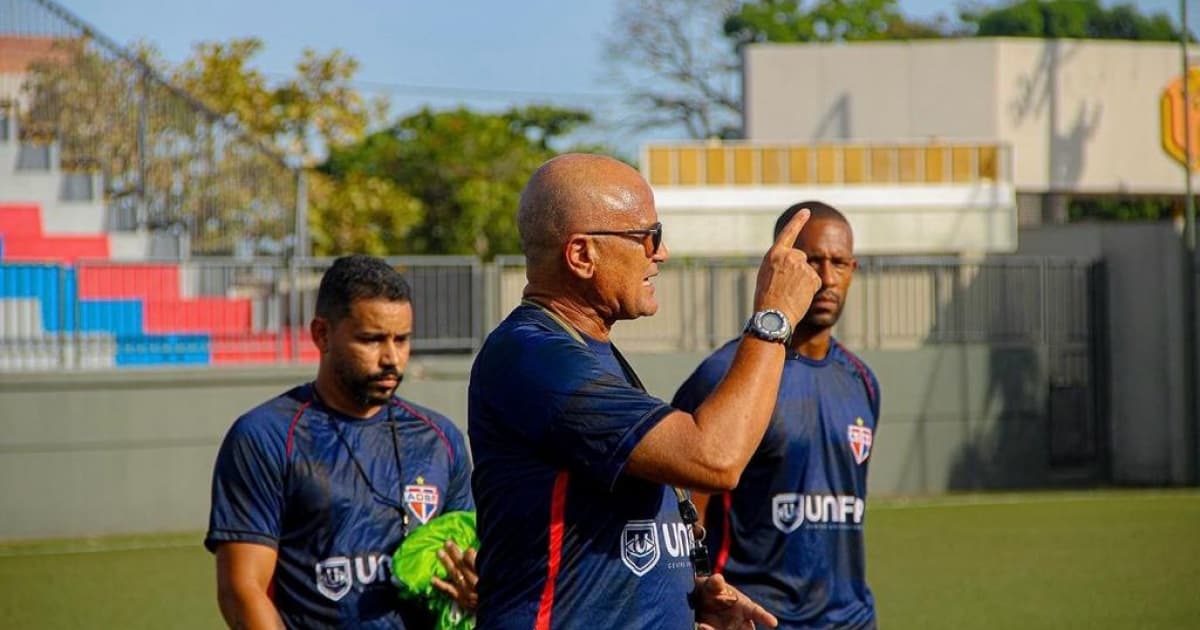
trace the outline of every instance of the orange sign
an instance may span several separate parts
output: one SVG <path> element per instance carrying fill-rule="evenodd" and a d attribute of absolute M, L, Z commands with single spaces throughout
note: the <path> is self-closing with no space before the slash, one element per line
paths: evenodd
<path fill-rule="evenodd" d="M 1200 67 L 1190 67 L 1188 73 L 1188 87 L 1190 104 L 1184 104 L 1182 76 L 1175 78 L 1164 90 L 1160 99 L 1161 117 L 1161 140 L 1165 151 L 1174 159 L 1182 165 L 1187 166 L 1187 151 L 1185 143 L 1185 117 L 1187 117 L 1190 134 L 1191 171 L 1200 171 Z"/>

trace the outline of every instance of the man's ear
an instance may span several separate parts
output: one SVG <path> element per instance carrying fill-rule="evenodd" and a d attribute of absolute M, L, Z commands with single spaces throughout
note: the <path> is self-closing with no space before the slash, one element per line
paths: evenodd
<path fill-rule="evenodd" d="M 598 257 L 598 253 L 595 248 L 593 240 L 583 235 L 577 235 L 570 237 L 564 247 L 564 256 L 567 267 L 570 273 L 582 279 L 591 279 L 595 273 L 595 267 Z"/>
<path fill-rule="evenodd" d="M 313 343 L 321 354 L 326 353 L 330 343 L 329 338 L 332 332 L 330 324 L 327 319 L 318 316 L 313 318 L 310 324 L 310 333 Z"/>

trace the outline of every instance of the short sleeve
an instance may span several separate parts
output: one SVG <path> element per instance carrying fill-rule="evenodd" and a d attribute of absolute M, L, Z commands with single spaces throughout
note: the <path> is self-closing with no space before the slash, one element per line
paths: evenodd
<path fill-rule="evenodd" d="M 605 488 L 614 487 L 632 451 L 649 430 L 673 410 L 670 406 L 607 371 L 594 351 L 564 333 L 550 331 L 536 324 L 504 325 L 490 336 L 473 365 L 470 389 L 470 430 L 476 457 L 488 457 L 532 449 L 541 461 L 579 473 Z"/>
<path fill-rule="evenodd" d="M 872 387 L 873 396 L 870 401 L 871 409 L 877 425 L 880 421 L 881 407 L 881 400 L 882 394 L 880 385 L 873 371 L 868 368 L 867 371 Z"/>
<path fill-rule="evenodd" d="M 551 407 L 558 410 L 549 424 L 549 446 L 606 488 L 614 486 L 633 450 L 646 434 L 673 410 L 671 406 L 605 371 L 596 363 L 581 370 L 578 386 L 571 392 L 549 392 L 550 397 L 558 399 Z"/>
<path fill-rule="evenodd" d="M 235 423 L 223 441 L 214 467 L 209 528 L 204 545 L 212 552 L 220 542 L 251 542 L 273 547 L 278 547 L 283 507 L 283 476 L 285 460 L 285 447 L 281 438 L 264 429 L 261 417 L 244 416 Z"/>

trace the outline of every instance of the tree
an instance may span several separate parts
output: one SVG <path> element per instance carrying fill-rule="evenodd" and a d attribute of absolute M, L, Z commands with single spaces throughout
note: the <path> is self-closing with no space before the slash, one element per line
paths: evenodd
<path fill-rule="evenodd" d="M 173 81 L 216 111 L 233 117 L 242 126 L 288 155 L 298 157 L 304 166 L 310 167 L 319 163 L 328 147 L 359 141 L 371 126 L 383 122 L 388 104 L 383 99 L 368 100 L 352 86 L 351 81 L 358 68 L 358 62 L 338 49 L 322 55 L 311 49 L 305 49 L 295 67 L 295 75 L 273 86 L 260 71 L 251 67 L 252 60 L 264 47 L 258 38 L 244 38 L 223 42 L 198 43 L 192 56 L 173 73 Z"/>
<path fill-rule="evenodd" d="M 739 61 L 737 55 L 715 34 L 720 32 L 721 24 L 737 7 L 738 0 L 623 0 L 618 6 L 611 37 L 604 44 L 615 81 L 626 89 L 632 127 L 639 131 L 654 129 L 682 129 L 690 138 L 738 137 L 741 129 L 741 107 L 739 91 Z"/>
<path fill-rule="evenodd" d="M 1147 41 L 1178 41 L 1181 33 L 1167 13 L 1145 15 L 1134 6 L 1126 4 L 1105 8 L 1096 0 L 1018 0 L 992 7 L 963 11 L 962 20 L 973 27 L 975 36 L 1002 36 L 1025 37 L 1120 39 Z"/>
<path fill-rule="evenodd" d="M 931 38 L 947 36 L 950 32 L 948 27 L 941 21 L 923 22 L 910 20 L 900 13 L 897 0 L 819 0 L 810 6 L 800 0 L 763 0 L 756 2 L 745 2 L 723 22 L 725 35 L 734 41 L 738 47 L 755 42 L 820 42 Z"/>
<path fill-rule="evenodd" d="M 340 177 L 332 177 L 319 173 L 311 173 L 309 179 L 310 197 L 317 201 L 310 205 L 310 224 L 313 229 L 313 251 L 318 255 L 334 255 L 353 252 L 382 256 L 406 251 L 406 239 L 414 227 L 422 222 L 425 210 L 421 201 L 413 197 L 388 178 L 353 172 Z"/>
<path fill-rule="evenodd" d="M 798 42 L 941 37 L 955 32 L 941 18 L 931 22 L 910 21 L 899 13 L 896 0 L 819 0 L 810 7 L 800 0 L 623 0 L 618 6 L 611 36 L 606 43 L 606 51 L 616 82 L 627 90 L 631 126 L 638 131 L 653 129 L 682 129 L 690 139 L 733 138 L 741 136 L 742 116 L 740 97 L 740 47 L 751 42 Z M 713 36 L 723 31 L 730 42 Z"/>
<path fill-rule="evenodd" d="M 491 115 L 460 108 L 447 111 L 423 110 L 402 119 L 388 129 L 368 135 L 359 144 L 335 149 L 320 170 L 333 179 L 362 177 L 386 179 L 406 195 L 420 202 L 420 220 L 406 233 L 400 233 L 393 251 L 416 254 L 463 254 L 487 257 L 520 251 L 515 216 L 521 190 L 534 169 L 556 154 L 550 143 L 592 120 L 586 112 L 537 106 Z"/>
<path fill-rule="evenodd" d="M 381 255 L 395 251 L 410 229 L 419 221 L 423 212 L 421 204 L 386 179 L 367 174 L 356 174 L 351 177 L 331 177 L 328 173 L 312 169 L 323 161 L 328 150 L 362 141 L 368 131 L 382 124 L 388 105 L 383 99 L 367 100 L 351 83 L 359 63 L 338 49 L 324 55 L 305 48 L 292 76 L 273 86 L 251 63 L 264 46 L 260 39 L 248 38 L 198 44 L 194 53 L 174 74 L 174 80 L 213 109 L 230 117 L 283 154 L 289 155 L 310 171 L 308 177 L 309 225 L 315 254 L 328 255 L 357 251 Z"/>
<path fill-rule="evenodd" d="M 131 227 L 154 229 L 181 228 L 190 233 L 194 252 L 230 254 L 237 238 L 245 236 L 280 241 L 285 236 L 294 205 L 295 183 L 279 160 L 232 129 L 227 121 L 162 79 L 165 64 L 152 46 L 138 45 L 128 52 L 115 51 L 82 37 L 58 39 L 48 54 L 28 66 L 20 106 L 21 134 L 27 142 L 57 144 L 58 166 L 66 172 L 100 174 L 103 195 L 111 213 Z"/>

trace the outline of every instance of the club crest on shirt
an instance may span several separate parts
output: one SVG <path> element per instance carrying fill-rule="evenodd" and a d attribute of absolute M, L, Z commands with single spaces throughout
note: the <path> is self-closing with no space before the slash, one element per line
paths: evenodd
<path fill-rule="evenodd" d="M 634 520 L 627 522 L 622 533 L 621 542 L 621 560 L 636 576 L 643 576 L 655 567 L 660 557 L 660 549 L 655 520 Z"/>
<path fill-rule="evenodd" d="M 796 530 L 803 522 L 803 511 L 802 495 L 795 493 L 782 493 L 774 496 L 772 502 L 772 520 L 777 529 L 786 534 Z"/>
<path fill-rule="evenodd" d="M 351 562 L 348 557 L 338 556 L 329 558 L 320 562 L 315 565 L 317 588 L 319 592 L 331 600 L 337 601 L 344 597 L 350 590 L 352 585 L 351 568 Z"/>
<path fill-rule="evenodd" d="M 860 465 L 864 463 L 868 458 L 870 454 L 873 438 L 871 428 L 864 426 L 864 422 L 861 417 L 856 419 L 856 423 L 848 427 L 848 440 L 856 463 Z"/>
<path fill-rule="evenodd" d="M 423 524 L 427 523 L 436 513 L 439 501 L 439 489 L 435 486 L 418 483 L 405 486 L 403 495 L 405 504 L 413 515 Z M 418 478 L 418 482 L 424 482 L 422 478 Z"/>

